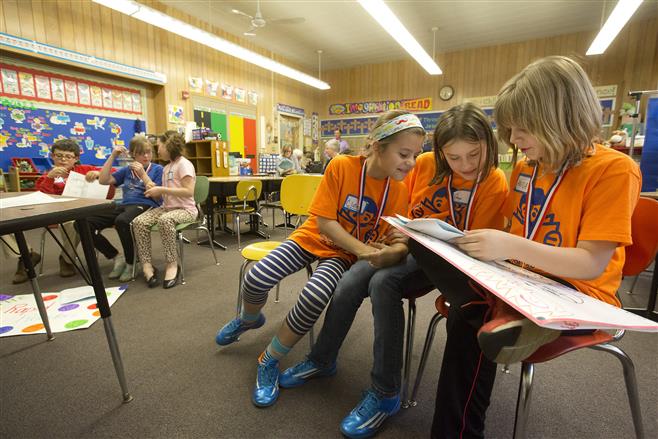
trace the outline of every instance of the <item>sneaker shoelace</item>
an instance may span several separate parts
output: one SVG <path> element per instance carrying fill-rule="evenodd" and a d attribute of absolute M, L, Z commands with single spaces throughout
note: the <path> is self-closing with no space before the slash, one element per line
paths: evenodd
<path fill-rule="evenodd" d="M 276 365 L 271 363 L 266 364 L 260 364 L 258 368 L 258 382 L 262 385 L 269 386 L 273 386 L 275 383 L 278 375 L 278 371 Z"/>
<path fill-rule="evenodd" d="M 370 417 L 378 408 L 380 402 L 378 397 L 371 391 L 366 391 L 364 397 L 356 411 L 362 417 Z"/>

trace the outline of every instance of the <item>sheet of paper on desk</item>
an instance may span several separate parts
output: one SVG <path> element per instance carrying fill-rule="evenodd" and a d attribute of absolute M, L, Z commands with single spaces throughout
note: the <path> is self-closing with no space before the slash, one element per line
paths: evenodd
<path fill-rule="evenodd" d="M 7 198 L 0 199 L 0 208 L 19 207 L 40 204 L 44 204 L 71 201 L 71 198 L 56 198 L 38 191 L 36 192 L 30 192 L 23 195 Z"/>
<path fill-rule="evenodd" d="M 419 218 L 411 220 L 401 215 L 396 215 L 396 219 L 407 228 L 429 235 L 442 240 L 447 241 L 465 235 L 462 231 L 448 223 L 439 219 L 431 218 Z"/>
<path fill-rule="evenodd" d="M 106 199 L 108 194 L 109 186 L 107 185 L 102 185 L 96 180 L 90 183 L 86 181 L 84 175 L 73 171 L 71 171 L 68 176 L 64 190 L 61 195 L 79 198 Z"/>
<path fill-rule="evenodd" d="M 571 329 L 625 329 L 650 332 L 658 332 L 658 323 L 654 322 L 598 300 L 543 276 L 508 263 L 492 263 L 480 261 L 465 254 L 452 245 L 427 235 L 409 229 L 398 220 L 385 217 L 386 221 L 450 263 L 493 294 L 500 298 L 539 326 L 562 330 Z"/>

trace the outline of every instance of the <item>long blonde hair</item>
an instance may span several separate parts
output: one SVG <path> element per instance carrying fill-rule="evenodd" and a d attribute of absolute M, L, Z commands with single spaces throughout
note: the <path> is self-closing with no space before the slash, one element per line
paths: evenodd
<path fill-rule="evenodd" d="M 549 56 L 533 62 L 507 82 L 500 91 L 495 106 L 495 116 L 500 140 L 513 148 L 516 156 L 517 148 L 510 142 L 511 126 L 525 130 L 537 139 L 546 149 L 542 162 L 549 171 L 556 172 L 564 165 L 571 167 L 579 164 L 591 149 L 595 137 L 599 135 L 602 122 L 601 108 L 596 94 L 586 73 L 576 62 L 569 58 L 561 56 Z"/>

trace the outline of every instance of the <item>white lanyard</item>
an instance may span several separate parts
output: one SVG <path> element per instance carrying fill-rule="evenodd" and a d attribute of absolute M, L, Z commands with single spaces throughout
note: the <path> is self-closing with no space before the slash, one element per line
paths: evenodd
<path fill-rule="evenodd" d="M 362 205 L 362 201 L 365 193 L 366 179 L 366 160 L 364 160 L 360 177 L 360 186 L 358 200 L 356 222 L 357 220 L 356 229 L 356 236 L 358 240 L 361 240 L 360 220 Z M 386 204 L 388 196 L 390 184 L 390 177 L 386 178 L 385 186 L 379 205 L 378 213 L 373 228 L 374 231 L 378 226 Z"/>
<path fill-rule="evenodd" d="M 466 213 L 463 230 L 466 231 L 469 229 L 471 212 L 475 195 L 479 184 L 476 180 L 473 187 L 470 192 L 468 202 L 467 201 Z M 452 193 L 452 172 L 448 178 L 448 186 L 447 188 L 449 205 L 451 217 L 455 227 L 459 228 L 459 224 L 457 224 L 455 213 L 453 196 Z"/>
<path fill-rule="evenodd" d="M 566 163 L 561 169 L 549 190 L 544 201 L 540 206 L 540 209 L 533 227 L 530 226 L 531 222 L 532 202 L 532 196 L 537 172 L 539 166 L 535 164 L 533 171 L 526 193 L 526 209 L 524 229 L 524 234 L 527 239 L 533 240 L 543 221 L 546 214 L 552 198 L 556 192 L 566 173 Z"/>

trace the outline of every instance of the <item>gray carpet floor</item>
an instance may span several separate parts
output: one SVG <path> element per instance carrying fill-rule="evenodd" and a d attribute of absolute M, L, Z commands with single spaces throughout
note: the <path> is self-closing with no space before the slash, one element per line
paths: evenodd
<path fill-rule="evenodd" d="M 219 232 L 217 238 L 228 246 L 228 251 L 217 251 L 221 266 L 215 266 L 209 249 L 192 244 L 184 246 L 187 284 L 168 290 L 147 288 L 142 277 L 130 283 L 127 291 L 112 308 L 112 317 L 133 401 L 123 405 L 101 321 L 88 329 L 56 334 L 56 339 L 48 343 L 43 335 L 18 336 L 0 339 L 0 435 L 5 438 L 340 438 L 339 423 L 360 399 L 362 390 L 368 387 L 373 337 L 369 301 L 364 304 L 342 349 L 337 376 L 315 380 L 300 388 L 282 391 L 278 402 L 270 408 L 258 409 L 251 404 L 250 393 L 255 381 L 256 359 L 281 324 L 304 282 L 305 274 L 300 272 L 283 281 L 279 304 L 271 297 L 264 310 L 268 321 L 262 329 L 244 334 L 240 342 L 221 349 L 213 342 L 217 329 L 234 316 L 239 267 L 242 261 L 235 237 Z M 528 436 L 535 438 L 628 438 L 634 435 L 619 361 L 607 354 L 583 349 L 537 367 Z M 429 437 L 445 330 L 440 323 L 416 407 L 403 410 L 386 423 L 378 438 Z M 656 334 L 632 332 L 618 344 L 635 361 L 645 428 L 648 437 L 656 437 L 658 397 L 658 346 Z M 520 366 L 516 364 L 508 374 L 498 373 L 487 420 L 487 437 L 511 438 Z M 80 277 L 61 279 L 57 273 L 57 247 L 48 236 L 44 274 L 38 279 L 43 291 L 55 291 L 83 285 Z M 429 320 L 434 313 L 435 292 L 419 300 L 413 363 L 417 365 Z M 626 279 L 621 294 L 626 307 L 646 304 L 651 275 L 645 273 L 639 280 L 632 296 L 625 292 L 630 281 Z M 3 260 L 0 272 L 1 294 L 30 294 L 29 284 L 11 285 L 15 265 Z M 285 368 L 302 359 L 308 350 L 308 339 L 304 338 L 281 364 Z M 39 232 L 28 233 L 29 244 L 38 249 Z M 285 236 L 282 230 L 270 231 L 273 239 L 282 240 Z M 111 263 L 101 258 L 101 271 L 109 273 Z M 243 235 L 243 244 L 258 241 L 258 237 Z M 156 238 L 154 255 L 162 255 Z M 107 236 L 118 243 L 115 233 L 108 231 Z M 163 266 L 162 256 L 156 256 L 156 264 Z M 118 285 L 106 279 L 107 286 Z"/>

